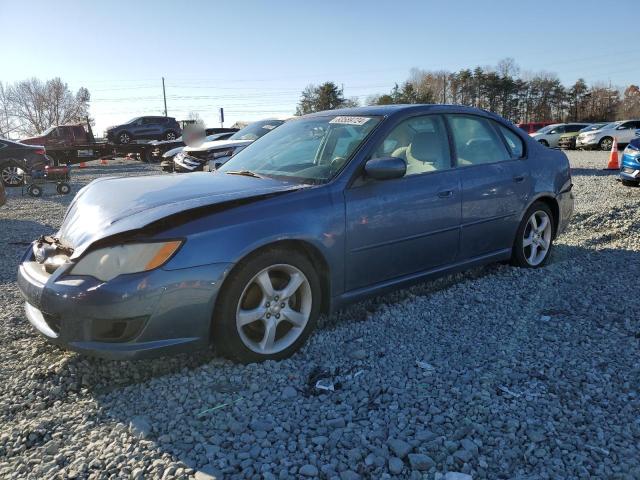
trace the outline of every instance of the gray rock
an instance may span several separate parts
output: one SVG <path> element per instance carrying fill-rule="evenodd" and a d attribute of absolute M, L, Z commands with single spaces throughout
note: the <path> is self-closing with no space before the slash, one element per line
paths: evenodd
<path fill-rule="evenodd" d="M 282 394 L 282 398 L 287 399 L 295 398 L 297 395 L 297 390 L 290 386 L 288 386 L 283 389 Z"/>
<path fill-rule="evenodd" d="M 391 457 L 388 462 L 389 466 L 389 470 L 391 474 L 397 475 L 401 474 L 404 467 L 404 464 L 400 458 L 396 457 Z"/>
<path fill-rule="evenodd" d="M 141 416 L 132 417 L 129 424 L 130 432 L 135 436 L 142 439 L 146 439 L 150 437 L 152 429 L 151 424 L 147 417 Z"/>
<path fill-rule="evenodd" d="M 398 457 L 402 459 L 406 457 L 408 453 L 412 450 L 412 446 L 405 441 L 398 439 L 390 438 L 387 443 L 389 447 L 396 455 Z"/>
<path fill-rule="evenodd" d="M 428 471 L 431 467 L 435 466 L 435 462 L 430 456 L 423 454 L 410 454 L 408 455 L 411 468 L 414 470 L 423 471 Z"/>
<path fill-rule="evenodd" d="M 472 476 L 468 474 L 457 472 L 447 472 L 444 477 L 444 480 L 473 480 Z"/>
<path fill-rule="evenodd" d="M 317 477 L 318 475 L 318 470 L 316 466 L 309 464 L 307 464 L 302 466 L 299 470 L 299 474 L 306 477 Z"/>

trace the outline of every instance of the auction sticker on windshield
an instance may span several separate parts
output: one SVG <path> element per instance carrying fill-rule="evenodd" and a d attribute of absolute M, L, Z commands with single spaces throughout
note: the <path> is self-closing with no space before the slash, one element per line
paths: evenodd
<path fill-rule="evenodd" d="M 363 125 L 371 119 L 370 117 L 346 116 L 337 116 L 328 123 L 333 124 L 339 124 L 354 125 L 359 126 Z"/>

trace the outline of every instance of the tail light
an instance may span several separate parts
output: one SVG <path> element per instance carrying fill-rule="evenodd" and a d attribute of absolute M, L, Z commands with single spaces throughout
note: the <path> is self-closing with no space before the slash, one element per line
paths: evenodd
<path fill-rule="evenodd" d="M 38 149 L 34 151 L 35 154 L 40 155 L 46 155 L 46 150 L 44 149 Z"/>

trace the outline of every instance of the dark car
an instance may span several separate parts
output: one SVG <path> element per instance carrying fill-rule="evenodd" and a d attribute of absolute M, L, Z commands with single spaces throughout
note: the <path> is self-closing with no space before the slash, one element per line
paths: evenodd
<path fill-rule="evenodd" d="M 28 145 L 4 139 L 0 139 L 0 177 L 4 186 L 13 187 L 22 185 L 24 178 L 24 172 L 30 172 L 33 170 L 44 170 L 44 166 L 52 164 L 50 160 L 46 155 L 46 151 L 43 146 L 35 145 Z"/>
<path fill-rule="evenodd" d="M 321 312 L 328 312 L 365 297 L 483 264 L 508 261 L 519 267 L 538 268 L 547 264 L 555 237 L 565 230 L 574 209 L 569 163 L 564 152 L 545 148 L 511 123 L 480 109 L 448 105 L 390 105 L 319 112 L 287 122 L 240 151 L 214 173 L 98 179 L 81 190 L 71 204 L 57 234 L 34 241 L 19 264 L 18 285 L 26 300 L 25 313 L 32 325 L 50 341 L 81 352 L 111 358 L 132 358 L 196 349 L 213 343 L 221 354 L 245 362 L 284 358 L 296 351 L 310 335 Z"/>
<path fill-rule="evenodd" d="M 115 126 L 108 127 L 105 132 L 105 136 L 109 142 L 120 144 L 126 144 L 136 139 L 153 140 L 176 140 L 181 134 L 181 129 L 176 119 L 172 117 L 156 116 L 145 116 L 141 117 L 137 117 L 124 124 Z"/>
<path fill-rule="evenodd" d="M 156 161 L 163 156 L 165 152 L 172 150 L 178 147 L 184 147 L 185 143 L 182 136 L 174 140 L 168 140 L 154 141 L 150 142 L 152 149 L 151 154 Z M 239 130 L 238 128 L 229 128 L 213 127 L 211 128 L 206 128 L 204 132 L 205 136 L 218 135 L 217 139 L 224 139 L 229 137 Z"/>

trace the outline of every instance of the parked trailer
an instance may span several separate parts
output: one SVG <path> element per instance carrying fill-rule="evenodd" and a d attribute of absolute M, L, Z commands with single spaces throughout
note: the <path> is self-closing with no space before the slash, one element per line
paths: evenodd
<path fill-rule="evenodd" d="M 42 135 L 21 140 L 21 143 L 45 146 L 48 156 L 52 158 L 55 165 L 72 164 L 95 160 L 126 156 L 133 153 L 143 161 L 148 162 L 152 161 L 151 153 L 154 147 L 148 142 L 137 141 L 129 144 L 115 144 L 105 141 L 96 141 L 89 123 L 85 124 L 59 125 L 46 130 Z"/>

